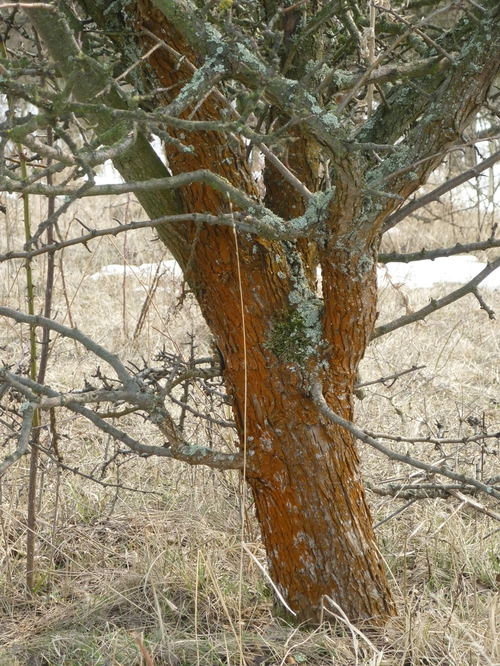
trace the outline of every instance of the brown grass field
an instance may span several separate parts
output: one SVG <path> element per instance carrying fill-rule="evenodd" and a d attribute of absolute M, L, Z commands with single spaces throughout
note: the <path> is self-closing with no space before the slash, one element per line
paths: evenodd
<path fill-rule="evenodd" d="M 380 636 L 370 638 L 333 619 L 314 630 L 291 626 L 274 612 L 272 588 L 252 557 L 241 551 L 241 515 L 245 515 L 245 540 L 254 557 L 265 566 L 265 555 L 248 495 L 243 513 L 240 475 L 122 455 L 118 446 L 82 419 L 60 409 L 56 418 L 64 469 L 42 454 L 39 474 L 36 593 L 30 598 L 25 586 L 27 488 L 29 460 L 25 457 L 0 478 L 0 665 L 48 665 L 138 666 L 151 660 L 157 666 L 268 665 L 472 666 L 500 664 L 500 523 L 483 511 L 498 512 L 498 504 L 483 495 L 419 500 L 408 506 L 408 500 L 368 493 L 379 542 L 389 570 L 400 614 Z M 471 295 L 421 322 L 381 338 L 371 345 L 362 366 L 363 383 L 418 365 L 425 368 L 406 374 L 390 385 L 370 384 L 357 407 L 357 424 L 371 432 L 414 437 L 444 432 L 446 437 L 472 435 L 474 427 L 500 432 L 500 330 Z M 56 259 L 56 282 L 53 312 L 58 321 L 77 327 L 126 361 L 150 363 L 160 348 L 188 354 L 188 334 L 196 334 L 197 355 L 209 353 L 211 339 L 190 295 L 181 302 L 182 281 L 167 274 L 160 279 L 140 335 L 134 340 L 134 331 L 152 281 L 141 276 L 89 278 L 106 264 L 158 262 L 169 257 L 151 230 L 93 240 L 89 250 L 80 245 L 66 249 Z M 458 212 L 441 222 L 408 221 L 384 243 L 387 250 L 428 247 L 477 239 L 479 221 L 485 238 L 494 219 L 475 210 Z M 434 462 L 443 457 L 466 474 L 486 479 L 500 474 L 497 438 L 436 449 L 434 444 L 390 441 L 392 448 Z M 47 382 L 60 391 L 80 387 L 96 372 L 97 360 L 74 342 L 53 335 Z M 62 237 L 81 234 L 78 217 L 88 228 L 112 226 L 115 220 L 145 219 L 137 204 L 125 197 L 88 202 L 60 223 Z M 364 473 L 369 486 L 433 482 L 417 470 L 389 460 L 372 449 L 360 446 Z M 380 291 L 379 323 L 420 307 L 453 287 L 411 291 L 395 284 Z M 22 261 L 0 263 L 0 302 L 26 311 L 26 283 Z M 28 328 L 20 330 L 4 319 L 0 324 L 1 362 L 27 366 Z M 0 218 L 0 252 L 23 246 L 22 200 L 8 199 L 8 213 Z M 192 442 L 234 437 L 233 433 L 192 421 L 187 428 Z M 132 434 L 152 443 L 161 443 L 160 435 L 140 419 L 128 420 Z M 33 261 L 37 291 L 37 308 L 41 308 L 46 257 Z M 500 293 L 484 294 L 493 310 L 500 313 Z M 34 220 L 44 215 L 33 198 L 31 205 Z M 81 475 L 96 475 L 101 485 Z M 2 414 L 2 443 L 7 434 Z"/>

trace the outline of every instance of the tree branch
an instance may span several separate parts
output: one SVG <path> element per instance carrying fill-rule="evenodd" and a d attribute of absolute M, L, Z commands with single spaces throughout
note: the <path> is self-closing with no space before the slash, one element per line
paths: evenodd
<path fill-rule="evenodd" d="M 129 373 L 118 357 L 110 352 L 77 329 L 72 329 L 59 323 L 41 316 L 35 316 L 27 315 L 11 308 L 0 306 L 0 316 L 5 316 L 19 323 L 24 323 L 34 326 L 41 326 L 57 332 L 61 335 L 75 340 L 81 344 L 87 349 L 110 365 L 114 370 L 120 380 L 127 389 L 133 393 L 138 393 L 139 389 L 135 381 Z"/>
<path fill-rule="evenodd" d="M 469 294 L 474 292 L 480 283 L 500 266 L 500 256 L 493 261 L 489 263 L 478 275 L 463 286 L 440 299 L 433 299 L 428 305 L 413 313 L 399 318 L 376 328 L 372 335 L 372 340 L 409 324 L 423 319 L 427 316 Z"/>
<path fill-rule="evenodd" d="M 376 384 L 381 383 L 386 387 L 389 380 L 392 383 L 388 386 L 392 387 L 396 380 L 405 375 L 413 372 L 417 371 L 426 367 L 424 364 L 420 366 L 412 366 L 412 367 L 394 374 L 377 379 L 366 382 L 360 383 L 355 383 L 355 388 L 359 389 Z"/>
<path fill-rule="evenodd" d="M 150 495 L 163 496 L 163 493 L 156 491 L 139 489 L 135 487 L 122 484 L 103 481 L 89 474 L 84 473 L 77 467 L 72 467 L 64 463 L 55 456 L 54 456 L 50 450 L 37 444 L 38 449 L 45 455 L 58 467 L 86 479 L 103 487 L 117 488 L 125 491 L 139 494 Z"/>
<path fill-rule="evenodd" d="M 191 465 L 204 465 L 214 469 L 241 469 L 243 465 L 243 456 L 240 452 L 224 453 L 203 446 L 193 445 L 181 440 L 172 443 L 171 447 L 146 445 L 131 437 L 126 433 L 106 421 L 93 411 L 76 402 L 66 401 L 67 396 L 63 396 L 58 392 L 48 386 L 39 384 L 31 379 L 12 375 L 9 371 L 4 368 L 0 370 L 0 375 L 7 382 L 20 390 L 26 395 L 33 396 L 32 392 L 47 396 L 47 400 L 35 400 L 32 404 L 43 409 L 51 409 L 61 398 L 66 408 L 85 417 L 102 431 L 124 444 L 132 451 L 144 457 L 154 456 L 165 457 L 181 461 Z M 151 420 L 162 432 L 165 428 L 163 423 L 166 417 L 170 418 L 166 409 L 159 406 L 154 395 L 136 393 L 134 403 L 139 405 L 142 409 L 151 410 Z M 108 396 L 114 393 L 107 391 Z"/>
<path fill-rule="evenodd" d="M 365 479 L 365 485 L 370 491 L 379 496 L 384 497 L 392 497 L 396 499 L 409 500 L 422 500 L 434 498 L 448 499 L 453 491 L 457 490 L 462 493 L 471 494 L 475 494 L 478 492 L 475 488 L 461 484 L 450 484 L 446 485 L 434 483 L 410 484 L 396 484 L 376 485 Z"/>
<path fill-rule="evenodd" d="M 452 247 L 444 248 L 440 248 L 433 250 L 427 250 L 424 248 L 418 252 L 403 254 L 395 252 L 389 253 L 379 253 L 377 262 L 385 264 L 392 262 L 405 263 L 407 264 L 415 261 L 432 260 L 439 258 L 445 258 L 461 254 L 467 254 L 494 248 L 500 247 L 500 240 L 492 236 L 488 240 L 465 244 L 459 243 Z"/>
<path fill-rule="evenodd" d="M 173 225 L 179 222 L 193 222 L 197 224 L 205 224 L 235 227 L 239 231 L 246 233 L 252 233 L 268 240 L 295 240 L 302 237 L 307 237 L 317 223 L 299 224 L 300 218 L 291 223 L 283 223 L 283 228 L 278 228 L 266 217 L 262 220 L 255 216 L 237 211 L 233 213 L 215 215 L 196 213 L 189 213 L 177 215 L 168 215 L 153 220 L 139 221 L 103 229 L 91 229 L 87 234 L 64 241 L 59 241 L 26 251 L 10 251 L 4 254 L 0 254 L 0 263 L 6 261 L 14 259 L 27 259 L 80 244 L 87 245 L 91 240 L 105 236 L 116 236 L 122 233 L 139 229 L 152 228 L 169 224 Z"/>
<path fill-rule="evenodd" d="M 182 407 L 194 415 L 216 425 L 229 428 L 235 428 L 236 424 L 234 421 L 230 421 L 219 419 L 212 417 L 208 414 L 201 413 L 193 408 L 187 404 L 179 400 L 172 396 L 169 398 L 176 404 Z"/>
<path fill-rule="evenodd" d="M 16 450 L 12 453 L 6 456 L 0 464 L 0 478 L 6 470 L 23 456 L 27 454 L 29 447 L 29 440 L 32 428 L 33 419 L 36 407 L 36 405 L 30 402 L 21 406 L 21 410 L 23 415 L 21 429 Z"/>
<path fill-rule="evenodd" d="M 478 490 L 500 501 L 500 491 L 475 479 L 462 474 L 457 473 L 443 466 L 440 467 L 432 465 L 406 455 L 400 454 L 388 448 L 381 442 L 371 437 L 365 432 L 356 426 L 351 422 L 337 415 L 328 405 L 323 395 L 321 384 L 316 381 L 311 388 L 312 397 L 314 402 L 322 414 L 334 423 L 344 428 L 360 440 L 374 448 L 392 460 L 396 460 L 404 463 L 416 468 L 421 469 L 430 474 L 435 474 L 443 476 L 459 482 L 465 485 L 473 486 Z"/>
<path fill-rule="evenodd" d="M 434 201 L 438 201 L 441 196 L 480 174 L 484 171 L 494 166 L 500 159 L 500 150 L 494 153 L 489 157 L 470 169 L 447 181 L 430 192 L 407 204 L 391 215 L 385 221 L 383 230 L 386 232 L 418 209 Z"/>

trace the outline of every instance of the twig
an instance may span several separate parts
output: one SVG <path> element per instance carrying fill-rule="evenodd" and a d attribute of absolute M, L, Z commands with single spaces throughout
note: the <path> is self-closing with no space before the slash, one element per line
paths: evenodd
<path fill-rule="evenodd" d="M 229 421 L 215 418 L 207 414 L 202 413 L 196 410 L 187 404 L 175 398 L 174 396 L 170 395 L 169 398 L 176 404 L 182 407 L 194 415 L 205 420 L 209 421 L 209 422 L 223 427 L 234 428 L 236 427 L 236 423 L 233 421 Z"/>
<path fill-rule="evenodd" d="M 484 13 L 486 13 L 487 10 L 483 7 L 477 3 L 473 0 L 466 0 L 466 2 L 467 2 L 477 9 L 483 12 Z"/>
<path fill-rule="evenodd" d="M 390 14 L 409 28 L 413 32 L 417 34 L 432 47 L 438 52 L 448 59 L 452 65 L 455 65 L 455 59 L 433 39 L 428 36 L 425 32 L 421 31 L 418 27 L 413 25 L 406 19 L 393 10 L 383 6 L 375 5 L 376 8 L 381 9 L 385 12 Z M 454 5 L 458 3 L 451 3 Z"/>
<path fill-rule="evenodd" d="M 36 316 L 27 315 L 11 308 L 0 306 L 0 316 L 5 316 L 19 323 L 24 323 L 34 326 L 41 326 L 57 332 L 61 335 L 75 340 L 97 356 L 107 362 L 115 371 L 118 377 L 125 387 L 133 392 L 139 391 L 137 385 L 124 366 L 118 357 L 110 352 L 77 329 L 71 329 L 50 319 L 40 316 Z"/>
<path fill-rule="evenodd" d="M 135 60 L 133 64 L 129 67 L 115 79 L 116 83 L 122 79 L 125 79 L 133 70 L 143 62 L 148 59 L 150 55 L 152 55 L 157 49 L 161 47 L 161 44 L 157 44 L 154 46 L 138 59 Z"/>
<path fill-rule="evenodd" d="M 474 289 L 473 289 L 471 293 L 475 296 L 480 305 L 481 309 L 485 310 L 491 320 L 495 320 L 495 314 L 494 312 L 488 305 L 477 289 L 478 288 Z"/>
<path fill-rule="evenodd" d="M 409 373 L 417 371 L 426 367 L 427 366 L 423 365 L 419 366 L 413 366 L 410 368 L 391 375 L 367 382 L 355 385 L 356 390 L 364 387 L 376 384 L 381 383 L 387 386 L 386 382 L 390 381 L 392 382 L 389 387 L 393 385 L 397 379 Z"/>
<path fill-rule="evenodd" d="M 465 496 L 458 489 L 450 490 L 450 494 L 462 501 L 476 510 L 482 513 L 495 520 L 500 522 L 500 514 L 497 513 L 489 509 L 478 502 L 470 498 Z"/>
<path fill-rule="evenodd" d="M 140 442 L 121 430 L 108 423 L 95 412 L 75 402 L 68 402 L 63 406 L 83 416 L 103 431 L 115 439 L 122 442 L 131 450 L 144 457 L 154 456 L 165 457 L 182 461 L 192 465 L 205 465 L 214 469 L 240 469 L 243 465 L 243 455 L 239 452 L 225 453 L 207 447 L 192 445 L 178 437 L 175 426 L 166 408 L 158 403 L 156 396 L 145 393 L 137 392 L 134 397 L 134 402 L 150 413 L 151 420 L 163 433 L 172 438 L 170 447 L 149 445 Z M 0 375 L 27 397 L 29 401 L 42 408 L 43 400 L 38 402 L 33 392 L 53 398 L 59 398 L 60 394 L 51 388 L 24 377 L 13 376 L 6 368 L 1 368 Z M 52 409 L 52 405 L 48 402 L 47 409 Z"/>
<path fill-rule="evenodd" d="M 395 511 L 387 517 L 376 524 L 375 524 L 373 530 L 378 528 L 407 509 L 414 503 L 419 499 L 415 497 L 408 502 L 404 505 Z"/>
<path fill-rule="evenodd" d="M 290 171 L 283 163 L 268 147 L 261 143 L 260 144 L 256 144 L 259 149 L 264 155 L 275 167 L 300 193 L 307 202 L 311 198 L 312 194 L 304 184 L 297 178 Z"/>
<path fill-rule="evenodd" d="M 25 259 L 60 250 L 64 248 L 81 244 L 85 245 L 95 238 L 106 236 L 114 236 L 132 230 L 151 228 L 168 224 L 173 224 L 192 221 L 198 224 L 206 223 L 211 225 L 232 226 L 233 222 L 229 214 L 214 215 L 197 213 L 187 213 L 176 215 L 168 215 L 151 220 L 133 222 L 128 224 L 102 229 L 91 229 L 88 234 L 65 241 L 54 242 L 29 251 L 10 251 L 5 254 L 0 254 L 0 262 L 15 259 Z M 246 214 L 234 213 L 237 229 L 243 232 L 255 233 L 265 238 L 274 239 L 293 240 L 306 235 L 310 231 L 310 227 L 295 228 L 290 225 L 282 230 L 274 229 L 266 223 L 262 223 L 258 218 Z"/>
<path fill-rule="evenodd" d="M 458 243 L 454 246 L 446 248 L 441 248 L 433 250 L 426 250 L 425 248 L 418 252 L 403 254 L 395 252 L 389 253 L 381 253 L 378 257 L 378 262 L 384 264 L 392 262 L 403 263 L 407 264 L 413 262 L 427 260 L 434 260 L 438 258 L 446 258 L 460 254 L 467 254 L 474 252 L 500 247 L 500 240 L 492 236 L 488 240 L 464 244 Z"/>
<path fill-rule="evenodd" d="M 5 457 L 3 461 L 0 464 L 0 476 L 3 475 L 6 470 L 23 456 L 27 454 L 29 449 L 29 442 L 32 426 L 34 416 L 37 405 L 34 403 L 29 402 L 21 406 L 21 410 L 23 415 L 21 430 L 19 436 L 18 445 L 15 451 Z"/>
<path fill-rule="evenodd" d="M 369 435 L 377 439 L 386 439 L 398 442 L 419 443 L 428 443 L 437 445 L 446 444 L 465 444 L 481 440 L 487 438 L 500 438 L 500 432 L 490 433 L 492 434 L 482 433 L 478 435 L 466 436 L 459 438 L 444 438 L 422 437 L 409 437 L 399 436 L 381 433 L 376 433 L 368 432 Z M 498 477 L 498 481 L 500 481 L 500 477 Z M 491 485 L 495 485 L 492 481 Z"/>
<path fill-rule="evenodd" d="M 389 484 L 382 486 L 375 485 L 366 479 L 365 485 L 370 491 L 379 496 L 386 497 L 392 497 L 396 499 L 411 500 L 409 499 L 420 500 L 435 498 L 447 499 L 450 495 L 452 490 L 457 490 L 464 494 L 477 494 L 477 489 L 459 484 L 450 484 L 446 485 L 434 483 L 408 484 Z"/>
<path fill-rule="evenodd" d="M 38 445 L 38 449 L 43 453 L 58 467 L 86 479 L 103 487 L 109 487 L 139 494 L 163 496 L 165 495 L 157 491 L 145 490 L 139 489 L 136 487 L 130 487 L 125 485 L 108 482 L 103 481 L 91 475 L 84 473 L 77 467 L 72 467 L 64 463 L 51 454 L 49 450 L 42 446 Z"/>

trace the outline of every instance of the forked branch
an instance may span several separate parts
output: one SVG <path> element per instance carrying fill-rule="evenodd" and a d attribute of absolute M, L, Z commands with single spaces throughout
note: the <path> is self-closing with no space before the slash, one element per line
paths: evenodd
<path fill-rule="evenodd" d="M 157 456 L 180 460 L 191 465 L 203 465 L 216 469 L 240 469 L 244 463 L 241 452 L 225 452 L 191 444 L 184 439 L 165 403 L 167 397 L 176 402 L 171 392 L 176 385 L 173 374 L 181 381 L 193 381 L 199 378 L 206 380 L 221 373 L 213 367 L 206 369 L 197 366 L 186 370 L 178 362 L 170 373 L 162 369 L 157 371 L 147 368 L 132 375 L 116 356 L 76 329 L 72 329 L 44 317 L 26 315 L 10 308 L 0 307 L 0 314 L 15 321 L 43 327 L 75 340 L 99 358 L 105 361 L 115 370 L 119 381 L 109 381 L 99 372 L 97 376 L 105 383 L 104 388 L 71 393 L 62 393 L 28 378 L 13 373 L 6 367 L 0 368 L 0 380 L 4 387 L 13 389 L 27 400 L 20 408 L 23 418 L 18 448 L 0 464 L 0 474 L 28 451 L 29 436 L 34 409 L 47 411 L 61 406 L 84 417 L 102 431 L 126 445 L 129 450 L 146 457 Z M 114 405 L 131 405 L 126 413 L 139 412 L 147 414 L 147 420 L 158 428 L 167 441 L 163 446 L 144 444 L 106 420 L 106 416 L 86 406 L 93 403 L 98 406 L 103 403 Z M 232 427 L 232 422 L 214 419 L 196 410 L 196 416 L 211 420 L 221 426 Z M 167 383 L 162 387 L 161 380 L 167 376 Z M 199 362 L 210 363 L 211 359 L 205 358 Z"/>

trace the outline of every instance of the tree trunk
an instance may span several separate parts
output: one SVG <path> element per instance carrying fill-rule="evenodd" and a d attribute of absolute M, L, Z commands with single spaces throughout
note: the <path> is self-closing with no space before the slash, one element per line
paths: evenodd
<path fill-rule="evenodd" d="M 247 384 L 246 426 L 248 462 L 247 478 L 251 488 L 273 579 L 301 621 L 317 621 L 320 617 L 323 594 L 332 597 L 353 620 L 381 621 L 395 612 L 381 557 L 376 545 L 370 513 L 365 498 L 356 448 L 350 433 L 325 421 L 310 397 L 309 373 L 295 363 L 278 359 L 269 346 L 277 312 L 288 311 L 287 296 L 273 272 L 269 270 L 270 254 L 259 247 L 256 253 L 240 249 L 247 355 L 246 369 L 244 364 L 241 309 L 234 246 L 226 244 L 223 278 L 214 278 L 213 263 L 219 263 L 222 251 L 197 256 L 197 273 L 205 278 L 203 300 L 204 312 L 224 357 L 225 377 L 232 399 L 240 436 L 243 444 L 245 380 Z M 330 345 L 325 351 L 329 369 L 324 374 L 327 401 L 339 415 L 352 420 L 354 383 L 358 365 L 373 323 L 375 296 L 375 278 L 373 270 L 364 281 L 344 275 L 339 265 L 328 286 L 336 292 L 337 322 L 325 317 L 324 322 L 331 326 Z"/>
<path fill-rule="evenodd" d="M 305 294 L 314 281 L 310 270 L 313 247 L 264 241 L 253 237 L 238 235 L 241 282 L 240 294 L 237 255 L 233 231 L 227 228 L 203 227 L 190 251 L 188 280 L 195 292 L 205 318 L 223 355 L 225 380 L 231 396 L 242 447 L 244 432 L 247 436 L 247 479 L 251 488 L 272 577 L 300 621 L 319 621 L 324 594 L 335 600 L 352 620 L 382 621 L 396 612 L 374 535 L 359 468 L 358 454 L 351 434 L 325 421 L 311 399 L 308 375 L 297 363 L 278 358 L 271 348 L 273 331 L 291 311 L 290 295 L 297 287 L 296 262 L 304 269 Z M 328 289 L 336 293 L 335 313 L 324 313 L 322 338 L 331 342 L 323 352 L 328 370 L 323 371 L 327 401 L 344 418 L 352 419 L 354 380 L 374 322 L 376 290 L 374 268 L 361 285 L 357 275 L 345 276 L 340 265 L 328 278 Z M 168 152 L 169 164 L 174 173 L 203 167 L 218 171 L 241 189 L 253 194 L 255 186 L 243 155 L 243 147 L 229 147 L 219 134 L 198 133 L 188 137 L 196 149 L 191 153 Z M 302 213 L 300 198 L 272 168 L 268 173 L 266 203 L 284 217 L 294 217 Z M 185 210 L 216 213 L 228 208 L 223 196 L 200 184 L 182 192 Z M 292 146 L 288 159 L 308 185 L 317 173 L 314 147 L 303 139 Z M 174 86 L 182 72 L 165 62 L 165 53 L 157 50 L 151 60 L 163 86 Z M 217 104 L 209 98 L 199 112 L 204 119 L 218 117 Z M 185 54 L 188 48 L 170 28 L 169 43 Z M 147 28 L 159 31 L 164 19 L 149 12 Z M 244 304 L 247 357 L 245 367 L 241 299 Z M 162 38 L 169 28 L 163 24 Z M 247 399 L 245 425 L 244 395 Z"/>

